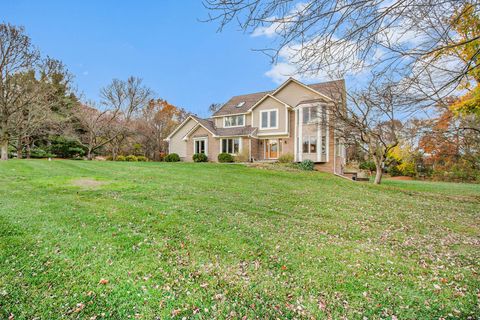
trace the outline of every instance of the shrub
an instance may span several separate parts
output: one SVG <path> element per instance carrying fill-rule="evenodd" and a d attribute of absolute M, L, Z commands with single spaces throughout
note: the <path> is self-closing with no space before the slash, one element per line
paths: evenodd
<path fill-rule="evenodd" d="M 402 176 L 403 174 L 401 170 L 400 170 L 398 166 L 391 166 L 390 168 L 389 166 L 388 173 L 393 177 L 398 176 Z"/>
<path fill-rule="evenodd" d="M 106 157 L 105 160 L 108 161 L 113 161 L 113 156 L 110 155 Z"/>
<path fill-rule="evenodd" d="M 360 162 L 359 169 L 363 170 L 367 170 L 371 172 L 376 171 L 376 166 L 374 162 L 372 161 L 365 161 L 361 163 Z"/>
<path fill-rule="evenodd" d="M 126 157 L 122 155 L 118 155 L 120 156 L 117 156 L 116 161 L 126 161 Z"/>
<path fill-rule="evenodd" d="M 164 161 L 167 162 L 179 162 L 180 160 L 180 159 L 179 155 L 175 153 L 172 153 L 165 156 Z"/>
<path fill-rule="evenodd" d="M 137 156 L 133 155 L 129 155 L 125 157 L 125 160 L 129 162 L 137 162 L 138 160 Z"/>
<path fill-rule="evenodd" d="M 224 163 L 233 162 L 234 160 L 233 156 L 231 154 L 227 153 L 222 153 L 218 154 L 218 161 L 222 163 Z"/>
<path fill-rule="evenodd" d="M 78 140 L 72 139 L 67 138 L 62 136 L 58 136 L 51 139 L 51 144 L 48 148 L 48 151 L 53 154 L 55 154 L 59 157 L 64 158 L 69 158 L 82 157 L 86 154 L 86 149 Z"/>
<path fill-rule="evenodd" d="M 402 164 L 398 165 L 398 167 L 401 171 L 404 176 L 408 176 L 412 177 L 416 176 L 417 173 L 415 167 L 415 163 L 413 162 L 403 162 Z"/>
<path fill-rule="evenodd" d="M 193 158 L 192 156 L 194 162 L 206 162 L 208 161 L 208 157 L 203 153 L 197 153 L 193 155 Z"/>
<path fill-rule="evenodd" d="M 294 157 L 293 154 L 289 153 L 288 153 L 281 155 L 278 159 L 278 161 L 281 163 L 292 163 L 294 161 Z"/>
<path fill-rule="evenodd" d="M 52 158 L 56 156 L 57 155 L 48 152 L 43 149 L 39 148 L 33 148 L 30 154 L 31 158 Z"/>
<path fill-rule="evenodd" d="M 302 170 L 309 171 L 313 171 L 314 169 L 314 162 L 310 160 L 303 160 L 302 162 L 298 164 L 298 167 Z"/>
<path fill-rule="evenodd" d="M 140 162 L 147 162 L 148 160 L 148 158 L 144 156 L 137 156 L 137 160 Z"/>

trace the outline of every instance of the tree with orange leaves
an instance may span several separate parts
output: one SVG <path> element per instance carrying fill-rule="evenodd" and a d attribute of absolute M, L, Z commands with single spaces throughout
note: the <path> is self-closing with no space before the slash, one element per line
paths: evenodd
<path fill-rule="evenodd" d="M 137 119 L 136 123 L 137 139 L 142 146 L 146 155 L 151 159 L 158 160 L 162 154 L 166 153 L 167 149 L 167 144 L 164 140 L 172 130 L 190 114 L 182 108 L 177 107 L 162 99 L 155 99 L 150 101 L 147 107 L 143 109 L 141 116 Z"/>

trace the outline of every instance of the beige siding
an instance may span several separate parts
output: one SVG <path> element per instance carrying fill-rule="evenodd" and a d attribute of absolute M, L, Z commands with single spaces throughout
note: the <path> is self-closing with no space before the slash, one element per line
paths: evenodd
<path fill-rule="evenodd" d="M 284 134 L 288 131 L 288 127 L 286 123 L 288 115 L 288 111 L 285 105 L 272 98 L 268 97 L 257 106 L 252 112 L 253 121 L 252 122 L 252 126 L 258 128 L 257 134 L 260 136 L 266 134 L 274 135 L 277 134 Z M 277 129 L 261 129 L 260 126 L 261 116 L 261 112 L 267 110 L 271 110 L 273 109 L 278 110 L 277 117 Z"/>
<path fill-rule="evenodd" d="M 293 107 L 295 107 L 299 102 L 307 100 L 317 99 L 322 97 L 322 96 L 296 83 L 292 81 L 278 92 L 275 95 L 275 97 Z"/>
<path fill-rule="evenodd" d="M 177 153 L 183 161 L 187 154 L 187 145 L 186 141 L 183 140 L 184 136 L 198 123 L 195 120 L 191 119 L 186 123 L 185 123 L 183 127 L 178 130 L 170 139 L 169 144 L 169 153 Z"/>
<path fill-rule="evenodd" d="M 251 114 L 247 114 L 246 117 L 246 125 L 250 125 L 251 127 L 252 123 L 252 116 Z"/>

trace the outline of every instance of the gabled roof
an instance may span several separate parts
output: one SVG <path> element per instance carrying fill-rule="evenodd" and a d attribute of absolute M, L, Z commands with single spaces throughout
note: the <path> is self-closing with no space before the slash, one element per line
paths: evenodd
<path fill-rule="evenodd" d="M 185 125 L 188 121 L 192 120 L 196 122 L 198 122 L 193 115 L 189 115 L 186 119 L 173 130 L 164 140 L 165 141 L 169 141 L 172 136 Z"/>
<path fill-rule="evenodd" d="M 254 104 L 248 111 L 250 111 L 252 110 L 263 101 L 269 98 L 274 100 L 281 104 L 286 106 L 287 108 L 288 106 L 288 105 L 274 96 L 270 94 L 266 94 L 266 95 Z"/>
<path fill-rule="evenodd" d="M 252 107 L 268 94 L 272 94 L 279 89 L 275 89 L 275 90 L 235 96 L 225 103 L 213 116 L 214 117 L 235 114 L 247 113 Z M 343 80 L 337 80 L 307 85 L 304 85 L 327 97 L 336 101 L 343 101 L 345 94 L 345 81 Z M 303 85 L 302 83 L 292 79 L 288 79 L 280 88 L 288 82 L 292 80 Z M 241 102 L 246 102 L 239 107 L 238 107 Z"/>
<path fill-rule="evenodd" d="M 214 137 L 222 137 L 245 136 L 253 135 L 256 130 L 257 129 L 250 126 L 251 125 L 241 127 L 223 128 L 217 128 L 214 123 L 213 119 L 203 119 L 196 116 L 191 116 L 198 124 L 194 127 L 185 135 L 184 139 L 187 138 L 200 126 L 204 128 L 211 133 Z"/>
<path fill-rule="evenodd" d="M 212 120 L 208 119 L 203 119 L 196 116 L 192 116 L 198 123 L 208 131 L 214 135 L 216 135 L 216 128 Z"/>

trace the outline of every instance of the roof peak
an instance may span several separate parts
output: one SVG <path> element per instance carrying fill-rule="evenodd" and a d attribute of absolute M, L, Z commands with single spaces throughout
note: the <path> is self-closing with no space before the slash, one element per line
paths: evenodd
<path fill-rule="evenodd" d="M 223 104 L 221 108 L 215 112 L 212 116 L 214 117 L 219 116 L 224 116 L 237 113 L 247 113 L 251 106 L 252 106 L 260 100 L 266 95 L 271 94 L 276 91 L 283 86 L 289 81 L 294 81 L 299 83 L 328 97 L 333 99 L 337 99 L 337 94 L 330 91 L 341 91 L 345 86 L 345 80 L 343 79 L 332 80 L 310 84 L 306 84 L 294 78 L 290 77 L 280 85 L 273 90 L 250 93 L 238 95 L 231 97 L 227 102 Z M 337 83 L 339 84 L 339 90 L 332 90 L 332 84 Z M 328 92 L 323 92 L 319 89 L 325 89 L 322 91 L 327 91 L 326 88 L 321 88 L 324 86 L 329 88 Z M 243 103 L 239 108 L 238 106 L 243 102 Z"/>

